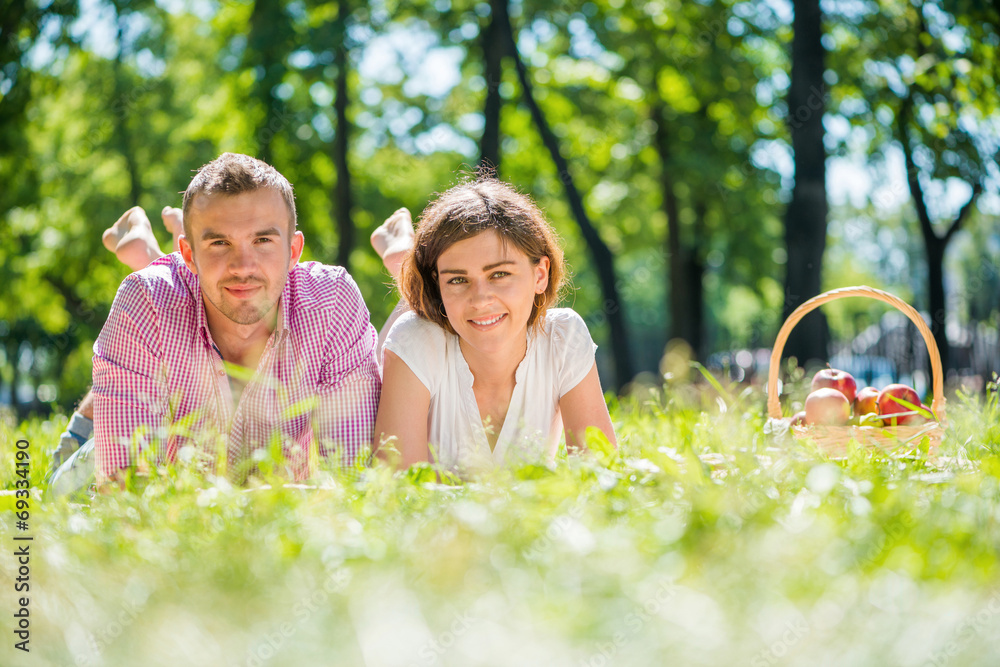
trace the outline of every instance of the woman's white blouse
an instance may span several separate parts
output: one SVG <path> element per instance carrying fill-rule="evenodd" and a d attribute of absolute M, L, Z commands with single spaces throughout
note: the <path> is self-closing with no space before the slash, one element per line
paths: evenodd
<path fill-rule="evenodd" d="M 594 364 L 596 347 L 582 318 L 573 309 L 557 308 L 548 310 L 543 326 L 537 333 L 529 329 L 526 353 L 516 372 L 516 382 L 506 417 L 493 451 L 489 447 L 485 429 L 496 427 L 483 425 L 473 390 L 473 376 L 460 348 L 458 336 L 446 331 L 438 325 L 409 312 L 399 318 L 389 332 L 384 346 L 402 360 L 430 392 L 428 435 L 433 460 L 443 467 L 465 475 L 508 463 L 550 461 L 554 458 L 563 431 L 559 400 L 583 380 Z"/>

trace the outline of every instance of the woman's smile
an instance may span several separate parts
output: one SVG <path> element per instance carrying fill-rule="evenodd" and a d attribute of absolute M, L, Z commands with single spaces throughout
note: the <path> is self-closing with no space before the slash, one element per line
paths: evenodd
<path fill-rule="evenodd" d="M 500 314 L 495 316 L 477 319 L 470 319 L 469 321 L 476 326 L 485 329 L 491 328 L 505 318 L 506 318 L 506 314 Z"/>

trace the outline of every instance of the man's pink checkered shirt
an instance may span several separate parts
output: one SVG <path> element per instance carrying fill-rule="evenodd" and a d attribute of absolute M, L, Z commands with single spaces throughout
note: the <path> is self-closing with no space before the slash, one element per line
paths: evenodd
<path fill-rule="evenodd" d="M 196 446 L 188 451 L 211 461 L 226 461 L 230 470 L 246 469 L 255 451 L 280 442 L 290 467 L 299 478 L 308 470 L 310 450 L 321 456 L 335 455 L 344 466 L 369 453 L 380 389 L 380 376 L 375 354 L 377 336 L 357 285 L 344 269 L 311 262 L 299 263 L 290 273 L 280 299 L 278 320 L 255 372 L 234 407 L 227 371 L 209 330 L 197 276 L 189 270 L 176 252 L 127 277 L 119 289 L 107 321 L 94 345 L 93 382 L 97 477 L 100 483 L 119 469 L 135 465 L 135 452 L 152 446 L 155 460 L 172 460 L 185 444 Z"/>

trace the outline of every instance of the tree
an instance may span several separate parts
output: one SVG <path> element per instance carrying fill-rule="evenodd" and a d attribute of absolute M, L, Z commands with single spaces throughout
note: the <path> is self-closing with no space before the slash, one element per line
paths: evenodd
<path fill-rule="evenodd" d="M 826 86 L 824 81 L 825 51 L 822 42 L 822 13 L 819 0 L 794 0 L 794 34 L 792 46 L 791 84 L 788 96 L 788 121 L 794 154 L 795 178 L 791 201 L 786 212 L 785 234 L 787 257 L 783 319 L 807 299 L 820 293 L 822 261 L 826 243 L 827 216 L 826 171 L 823 118 L 825 108 Z M 812 311 L 792 332 L 784 349 L 786 356 L 795 356 L 802 365 L 811 360 L 826 360 L 829 333 L 825 317 L 818 311 Z"/>
<path fill-rule="evenodd" d="M 349 162 L 349 152 L 350 138 L 352 128 L 348 116 L 349 95 L 348 80 L 350 71 L 349 60 L 349 50 L 347 26 L 350 15 L 350 3 L 346 0 L 340 0 L 337 15 L 333 28 L 336 75 L 334 105 L 337 124 L 332 150 L 336 173 L 336 188 L 333 195 L 335 203 L 335 217 L 339 234 L 337 263 L 346 269 L 350 269 L 350 256 L 355 244 L 355 228 L 352 216 L 353 198 L 351 184 L 351 172 Z"/>
<path fill-rule="evenodd" d="M 945 256 L 950 243 L 972 218 L 981 193 L 1000 183 L 996 160 L 1000 155 L 1000 102 L 995 83 L 1000 70 L 1000 10 L 961 0 L 947 1 L 928 0 L 917 3 L 891 3 L 877 13 L 853 17 L 857 30 L 839 32 L 836 46 L 837 70 L 846 81 L 840 106 L 853 112 L 845 114 L 854 124 L 875 130 L 868 150 L 876 164 L 887 163 L 895 149 L 901 152 L 905 169 L 902 179 L 914 209 L 906 217 L 915 218 L 924 247 L 927 272 L 922 306 L 929 311 L 930 323 L 945 369 L 951 366 L 946 324 L 951 315 L 945 289 Z M 955 188 L 963 184 L 967 193 L 961 204 L 950 210 L 942 195 L 947 186 Z M 888 33 L 883 26 L 888 19 L 898 28 Z"/>
<path fill-rule="evenodd" d="M 576 187 L 566 159 L 563 155 L 559 143 L 535 97 L 532 82 L 526 66 L 520 55 L 509 15 L 509 0 L 491 0 L 491 10 L 507 52 L 513 60 L 520 84 L 524 101 L 530 112 L 541 138 L 551 157 L 564 187 L 565 194 L 576 221 L 591 253 L 599 279 L 604 299 L 603 307 L 609 323 L 613 356 L 615 361 L 616 386 L 621 387 L 632 378 L 633 374 L 627 331 L 625 325 L 625 304 L 619 295 L 612 254 L 588 216 L 581 195 Z"/>
<path fill-rule="evenodd" d="M 990 158 L 981 154 L 981 149 L 974 137 L 959 124 L 949 128 L 950 143 L 946 139 L 944 152 L 963 154 L 957 175 L 970 186 L 971 193 L 967 201 L 952 218 L 944 223 L 944 231 L 939 234 L 932 219 L 915 152 L 923 148 L 929 162 L 928 171 L 932 174 L 943 171 L 934 163 L 941 158 L 934 149 L 928 150 L 920 138 L 928 133 L 914 115 L 914 106 L 940 108 L 943 99 L 947 117 L 958 120 L 961 116 L 962 108 L 958 72 L 945 66 L 942 71 L 914 80 L 900 103 L 896 124 L 897 136 L 905 158 L 907 183 L 913 202 L 925 248 L 928 271 L 928 304 L 931 316 L 931 328 L 945 369 L 951 368 L 950 347 L 945 328 L 948 315 L 944 283 L 944 260 L 947 247 L 967 219 L 984 187 L 985 164 Z M 919 63 L 942 62 L 950 56 L 929 33 L 922 5 L 916 9 L 917 26 L 914 43 Z"/>
<path fill-rule="evenodd" d="M 24 139 L 10 161 L 0 159 L 3 208 L 0 220 L 6 241 L 0 246 L 0 264 L 4 287 L 19 298 L 0 300 L 0 329 L 11 332 L 13 343 L 5 348 L 3 374 L 20 373 L 10 384 L 26 381 L 37 388 L 33 409 L 49 410 L 53 399 L 66 408 L 78 399 L 89 383 L 92 348 L 124 271 L 101 245 L 100 232 L 132 204 L 139 183 L 139 202 L 154 214 L 165 203 L 177 203 L 178 182 L 186 182 L 207 145 L 196 135 L 219 127 L 212 113 L 199 113 L 197 130 L 190 123 L 198 105 L 191 101 L 208 91 L 226 90 L 203 51 L 215 55 L 220 51 L 213 36 L 198 35 L 194 30 L 171 29 L 190 20 L 190 15 L 161 12 L 149 5 L 140 19 L 121 20 L 109 2 L 101 10 L 129 28 L 115 31 L 122 41 L 94 45 L 87 36 L 71 33 L 66 18 L 43 19 L 48 27 L 41 39 L 51 42 L 52 49 L 38 49 L 47 56 L 20 62 L 18 80 L 26 84 L 23 115 L 2 128 L 4 136 L 21 135 Z M 134 140 L 140 127 L 142 140 L 129 143 L 132 167 L 123 153 L 121 139 L 124 127 Z M 172 47 L 177 46 L 176 71 L 165 68 Z M 182 80 L 195 61 L 200 65 L 194 81 Z M 228 112 L 225 121 L 234 124 L 240 117 Z M 30 32 L 22 27 L 21 38 Z"/>
<path fill-rule="evenodd" d="M 289 121 L 283 102 L 277 95 L 277 88 L 282 82 L 286 71 L 285 58 L 292 49 L 294 33 L 282 0 L 255 0 L 250 20 L 246 52 L 246 64 L 254 73 L 254 93 L 263 117 L 259 121 L 256 134 L 258 157 L 269 164 L 274 164 L 274 154 L 273 139 L 288 129 Z"/>
<path fill-rule="evenodd" d="M 130 19 L 138 13 L 149 10 L 152 3 L 140 2 L 125 2 L 121 0 L 113 0 L 112 5 L 115 12 L 115 32 L 116 50 L 113 62 L 114 85 L 111 91 L 112 95 L 109 105 L 115 113 L 122 113 L 118 106 L 126 103 L 129 98 L 129 92 L 136 84 L 136 78 L 127 71 L 125 61 L 131 55 L 130 51 L 134 41 L 127 34 Z M 141 171 L 137 156 L 137 146 L 132 130 L 127 122 L 122 122 L 114 136 L 115 146 L 125 162 L 130 184 L 130 206 L 135 206 L 139 204 L 143 191 Z"/>
<path fill-rule="evenodd" d="M 666 338 L 684 340 L 696 357 L 706 357 L 714 343 L 737 345 L 759 344 L 766 335 L 758 322 L 743 321 L 734 328 L 726 312 L 738 286 L 741 301 L 750 297 L 767 304 L 777 270 L 772 251 L 778 229 L 772 203 L 776 202 L 777 174 L 754 162 L 754 153 L 766 143 L 780 140 L 776 124 L 769 118 L 770 110 L 757 99 L 756 88 L 782 67 L 774 33 L 780 25 L 765 3 L 671 2 L 617 7 L 615 3 L 601 3 L 588 22 L 612 62 L 621 61 L 605 94 L 614 97 L 615 109 L 595 109 L 599 123 L 610 117 L 630 118 L 628 108 L 639 115 L 620 143 L 646 139 L 637 124 L 653 126 L 648 135 L 649 150 L 638 151 L 637 159 L 624 165 L 619 179 L 631 185 L 644 170 L 657 177 L 648 189 L 653 198 L 627 197 L 615 217 L 627 217 L 625 206 L 646 208 L 635 213 L 645 220 L 656 219 L 649 206 L 658 206 L 666 223 L 662 241 L 667 269 L 665 273 Z"/>
<path fill-rule="evenodd" d="M 944 283 L 944 265 L 945 251 L 956 233 L 967 219 L 983 189 L 981 181 L 977 180 L 971 184 L 971 194 L 968 200 L 951 220 L 945 223 L 943 233 L 939 235 L 929 213 L 925 192 L 922 184 L 920 171 L 914 159 L 914 149 L 910 126 L 913 121 L 912 109 L 913 99 L 909 96 L 902 101 L 898 121 L 899 140 L 905 157 L 907 182 L 912 198 L 925 248 L 928 270 L 928 303 L 931 315 L 931 328 L 945 369 L 950 368 L 950 348 L 945 329 L 947 317 Z"/>
<path fill-rule="evenodd" d="M 494 10 L 484 19 L 485 25 L 481 31 L 481 45 L 483 60 L 483 74 L 486 85 L 486 92 L 483 109 L 484 126 L 480 142 L 480 165 L 493 167 L 499 176 L 501 158 L 500 147 L 500 118 L 502 103 L 500 88 L 503 72 L 503 60 L 508 47 L 498 11 Z"/>

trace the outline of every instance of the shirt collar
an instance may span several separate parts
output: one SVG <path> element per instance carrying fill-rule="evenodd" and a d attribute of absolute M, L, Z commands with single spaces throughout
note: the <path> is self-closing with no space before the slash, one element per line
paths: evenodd
<path fill-rule="evenodd" d="M 192 290 L 194 295 L 195 313 L 195 328 L 196 332 L 200 332 L 206 345 L 214 345 L 208 325 L 206 312 L 202 293 L 200 289 L 200 280 L 198 276 L 192 272 Z"/>
<path fill-rule="evenodd" d="M 291 284 L 293 279 L 292 273 L 294 266 L 286 278 L 285 284 L 278 302 L 278 310 L 275 329 L 275 341 L 278 342 L 284 339 L 290 331 L 290 313 L 289 313 L 292 296 L 292 288 Z"/>

